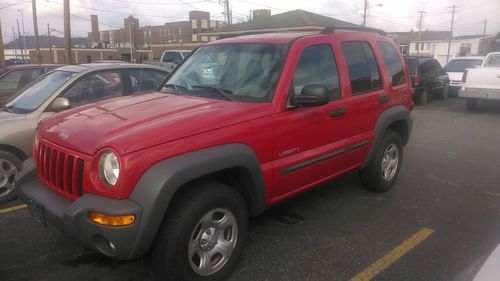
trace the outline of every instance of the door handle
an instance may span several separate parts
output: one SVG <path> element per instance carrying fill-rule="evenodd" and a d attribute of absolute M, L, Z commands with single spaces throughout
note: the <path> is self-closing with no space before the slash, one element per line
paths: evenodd
<path fill-rule="evenodd" d="M 378 101 L 381 105 L 382 104 L 387 103 L 390 99 L 390 97 L 386 95 L 382 96 L 378 99 Z"/>
<path fill-rule="evenodd" d="M 330 110 L 330 116 L 332 117 L 336 117 L 341 116 L 347 113 L 347 108 L 343 107 L 339 108 L 337 108 L 332 110 L 331 112 Z"/>

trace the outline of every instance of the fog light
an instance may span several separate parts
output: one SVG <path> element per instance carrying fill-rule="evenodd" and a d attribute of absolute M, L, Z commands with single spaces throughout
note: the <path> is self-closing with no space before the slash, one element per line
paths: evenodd
<path fill-rule="evenodd" d="M 91 214 L 90 212 L 90 220 L 95 223 L 103 225 L 114 226 L 124 226 L 132 224 L 135 222 L 135 217 L 134 215 L 112 216 L 92 212 Z"/>

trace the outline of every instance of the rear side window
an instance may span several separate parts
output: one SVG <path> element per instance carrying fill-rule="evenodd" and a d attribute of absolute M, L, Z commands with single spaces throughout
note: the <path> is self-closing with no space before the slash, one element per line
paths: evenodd
<path fill-rule="evenodd" d="M 436 60 L 432 59 L 428 60 L 427 60 L 422 63 L 421 64 L 418 70 L 419 74 L 426 75 L 430 75 L 435 73 L 441 69 L 441 65 Z"/>
<path fill-rule="evenodd" d="M 382 84 L 378 68 L 370 45 L 366 42 L 346 42 L 342 44 L 342 48 L 348 67 L 352 90 L 352 94 L 359 94 L 373 90 L 381 87 Z"/>
<path fill-rule="evenodd" d="M 392 86 L 402 85 L 406 82 L 402 64 L 398 53 L 394 47 L 390 43 L 386 42 L 378 42 L 377 44 L 383 56 L 387 71 L 390 78 Z"/>
<path fill-rule="evenodd" d="M 164 57 L 163 60 L 163 62 L 177 63 L 181 61 L 182 61 L 182 59 L 181 55 L 177 52 L 167 52 Z"/>
<path fill-rule="evenodd" d="M 330 99 L 340 99 L 341 95 L 339 87 L 339 79 L 334 55 L 331 47 L 327 44 L 319 44 L 321 45 L 316 45 L 305 48 L 300 57 L 293 80 L 293 90 L 295 95 L 300 95 L 303 87 L 309 84 L 318 84 L 327 87 L 330 95 Z"/>

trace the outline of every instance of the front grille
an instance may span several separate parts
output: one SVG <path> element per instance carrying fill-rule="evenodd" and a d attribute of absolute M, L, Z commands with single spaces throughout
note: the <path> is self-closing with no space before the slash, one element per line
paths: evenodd
<path fill-rule="evenodd" d="M 39 178 L 50 188 L 63 195 L 68 199 L 75 200 L 83 194 L 83 177 L 85 160 L 77 156 L 57 148 L 50 144 L 40 142 L 37 153 L 37 165 Z"/>

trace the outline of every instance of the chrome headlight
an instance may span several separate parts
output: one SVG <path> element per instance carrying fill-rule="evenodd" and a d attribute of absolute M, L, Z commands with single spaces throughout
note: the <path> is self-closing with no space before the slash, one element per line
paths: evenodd
<path fill-rule="evenodd" d="M 99 169 L 101 178 L 107 185 L 114 186 L 118 179 L 120 171 L 119 161 L 117 157 L 113 152 L 109 151 L 104 151 L 101 155 L 99 163 Z"/>

